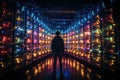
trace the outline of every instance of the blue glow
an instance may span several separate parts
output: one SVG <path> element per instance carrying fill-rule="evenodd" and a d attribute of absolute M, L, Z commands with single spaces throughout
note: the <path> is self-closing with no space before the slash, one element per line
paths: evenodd
<path fill-rule="evenodd" d="M 50 33 L 47 34 L 50 35 Z"/>
<path fill-rule="evenodd" d="M 91 17 L 89 13 L 88 16 L 89 19 Z"/>
<path fill-rule="evenodd" d="M 18 30 L 20 31 L 24 31 L 24 29 L 19 27 Z"/>
<path fill-rule="evenodd" d="M 74 28 L 73 26 L 72 29 Z"/>
<path fill-rule="evenodd" d="M 31 16 L 32 17 L 35 15 L 32 13 Z"/>
<path fill-rule="evenodd" d="M 18 33 L 16 33 L 16 35 L 21 35 Z"/>
<path fill-rule="evenodd" d="M 19 49 L 15 50 L 18 52 L 21 50 Z"/>
<path fill-rule="evenodd" d="M 75 25 L 74 29 L 77 25 L 75 24 L 74 27 Z"/>
<path fill-rule="evenodd" d="M 4 30 L 1 31 L 4 35 L 5 31 Z"/>
<path fill-rule="evenodd" d="M 60 32 L 63 34 L 63 31 Z"/>
<path fill-rule="evenodd" d="M 113 1 L 115 0 L 110 0 L 111 3 L 115 2 Z"/>
<path fill-rule="evenodd" d="M 60 74 L 58 70 L 56 72 L 56 78 L 58 79 L 60 76 Z"/>
<path fill-rule="evenodd" d="M 44 32 L 47 33 L 47 31 Z"/>
<path fill-rule="evenodd" d="M 38 21 L 38 16 L 36 20 Z"/>
<path fill-rule="evenodd" d="M 68 73 L 66 72 L 63 74 L 68 77 Z"/>
<path fill-rule="evenodd" d="M 84 19 L 85 22 L 87 20 L 85 16 Z"/>
<path fill-rule="evenodd" d="M 67 69 L 65 69 L 64 74 L 64 76 L 68 78 L 70 74 L 69 75 L 69 70 Z"/>
<path fill-rule="evenodd" d="M 29 11 L 27 11 L 28 16 L 29 15 Z"/>
<path fill-rule="evenodd" d="M 27 25 L 31 24 L 29 23 L 31 22 L 27 21 Z"/>
<path fill-rule="evenodd" d="M 40 22 L 43 26 L 43 22 L 41 21 Z"/>
<path fill-rule="evenodd" d="M 24 5 L 22 8 L 22 11 L 26 10 L 25 9 Z"/>
<path fill-rule="evenodd" d="M 29 27 L 32 29 L 32 26 Z"/>
<path fill-rule="evenodd" d="M 102 3 L 102 7 L 105 8 L 105 5 L 103 1 Z"/>
<path fill-rule="evenodd" d="M 94 11 L 92 11 L 92 15 L 94 16 Z"/>
<path fill-rule="evenodd" d="M 78 23 L 79 24 L 81 24 L 80 20 Z"/>
<path fill-rule="evenodd" d="M 83 24 L 83 19 L 81 21 Z"/>
<path fill-rule="evenodd" d="M 34 24 L 34 28 L 37 28 L 36 24 L 35 26 Z"/>
<path fill-rule="evenodd" d="M 57 28 L 60 28 L 60 26 L 57 26 Z"/>
<path fill-rule="evenodd" d="M 33 19 L 35 20 L 36 19 L 35 15 Z"/>
<path fill-rule="evenodd" d="M 19 47 L 17 44 L 16 47 Z"/>
<path fill-rule="evenodd" d="M 97 12 L 101 11 L 100 10 L 97 6 Z"/>
<path fill-rule="evenodd" d="M 76 33 L 78 33 L 78 29 L 77 28 Z"/>

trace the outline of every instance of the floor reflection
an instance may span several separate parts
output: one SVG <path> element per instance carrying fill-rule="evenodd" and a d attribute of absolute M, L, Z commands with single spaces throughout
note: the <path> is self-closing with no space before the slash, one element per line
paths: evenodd
<path fill-rule="evenodd" d="M 82 64 L 77 61 L 70 58 L 64 57 L 62 61 L 63 67 L 63 76 L 62 80 L 101 80 L 101 76 L 98 74 L 94 72 L 89 68 L 86 67 Z M 32 68 L 32 69 L 27 70 L 21 74 L 20 74 L 16 80 L 55 80 L 53 79 L 57 80 L 61 80 L 60 75 L 59 63 L 57 59 L 57 68 L 56 72 L 57 71 L 55 76 L 53 76 L 53 57 L 49 58 L 44 61 L 41 61 L 40 63 L 33 67 Z M 56 77 L 56 78 L 53 77 L 57 76 Z"/>

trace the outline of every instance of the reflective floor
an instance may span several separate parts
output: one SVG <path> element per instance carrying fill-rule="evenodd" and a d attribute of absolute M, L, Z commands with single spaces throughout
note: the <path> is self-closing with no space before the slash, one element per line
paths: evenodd
<path fill-rule="evenodd" d="M 102 80 L 102 79 L 101 75 L 97 74 L 97 73 L 92 71 L 91 69 L 84 66 L 84 65 L 77 61 L 67 57 L 64 57 L 62 61 L 63 67 L 62 77 L 60 77 L 59 61 L 57 59 L 57 63 L 56 67 L 57 65 L 56 75 L 53 74 L 53 57 L 49 57 L 51 58 L 46 59 L 35 66 L 34 66 L 30 69 L 26 70 L 26 71 L 19 74 L 16 79 L 14 78 L 16 80 Z"/>

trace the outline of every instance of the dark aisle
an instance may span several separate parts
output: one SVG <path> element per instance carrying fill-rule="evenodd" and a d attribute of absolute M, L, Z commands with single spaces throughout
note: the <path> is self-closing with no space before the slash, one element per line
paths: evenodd
<path fill-rule="evenodd" d="M 18 77 L 14 80 L 102 80 L 102 79 L 101 75 L 97 74 L 97 73 L 92 71 L 91 69 L 86 67 L 82 64 L 77 61 L 67 57 L 64 57 L 62 61 L 63 65 L 63 77 L 64 78 L 60 79 L 60 75 L 59 64 L 58 59 L 57 62 L 56 79 L 54 79 L 52 71 L 53 71 L 53 57 L 46 59 L 35 66 L 34 66 L 30 69 L 29 69 L 24 72 L 20 73 Z"/>

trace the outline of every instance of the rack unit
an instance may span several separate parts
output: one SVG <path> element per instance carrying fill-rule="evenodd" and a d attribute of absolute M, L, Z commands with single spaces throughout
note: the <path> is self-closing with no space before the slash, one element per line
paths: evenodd
<path fill-rule="evenodd" d="M 35 12 L 31 11 L 34 10 L 34 11 L 37 9 L 33 9 L 31 10 L 28 6 L 28 4 L 31 4 L 31 2 L 27 3 L 23 3 L 18 1 L 15 2 L 11 0 L 10 2 L 6 1 L 2 1 L 0 7 L 0 8 L 2 11 L 2 13 L 0 13 L 1 17 L 0 18 L 0 55 L 0 67 L 2 70 L 6 70 L 6 72 L 12 72 L 20 69 L 47 55 L 51 53 L 50 45 L 51 45 L 50 43 L 53 37 L 51 33 L 52 33 L 51 29 L 49 28 L 47 24 L 46 25 L 44 20 L 43 22 L 44 17 L 41 15 L 36 15 Z M 11 4 L 15 4 L 14 6 Z M 34 6 L 36 5 L 31 5 Z"/>
<path fill-rule="evenodd" d="M 69 28 L 70 29 L 66 30 L 67 38 L 67 53 L 75 57 L 91 64 L 92 65 L 93 65 L 106 70 L 116 71 L 118 69 L 119 59 L 118 57 L 117 57 L 119 53 L 117 53 L 117 42 L 116 38 L 118 34 L 116 34 L 116 26 L 113 15 L 114 13 L 114 11 L 111 5 L 106 7 L 105 6 L 104 2 L 101 2 L 101 4 L 93 6 L 92 9 L 84 10 L 80 13 L 84 13 L 83 15 L 79 13 L 78 16 L 74 22 Z M 76 37 L 77 35 L 78 37 L 78 38 Z M 78 40 L 78 42 L 75 41 Z"/>
<path fill-rule="evenodd" d="M 0 13 L 0 17 L 1 15 L 0 20 L 0 67 L 3 71 L 5 68 L 8 72 L 13 70 L 11 69 L 13 68 L 9 68 L 9 67 L 13 67 L 13 63 L 12 65 L 13 59 L 11 58 L 15 55 L 11 54 L 13 53 L 13 32 L 14 28 L 13 24 L 14 20 L 14 13 L 13 8 L 14 10 L 13 6 L 14 7 L 12 4 L 12 1 L 5 1 L 7 2 L 1 1 L 0 4 L 0 11 L 1 9 Z"/>
<path fill-rule="evenodd" d="M 115 31 L 116 27 L 113 19 L 113 9 L 111 8 L 107 9 L 106 10 L 104 13 L 105 18 L 104 16 L 103 20 L 103 45 L 104 49 L 103 52 L 104 64 L 104 68 L 108 68 L 109 69 L 110 68 L 112 70 L 116 69 L 117 65 L 116 67 L 116 60 L 117 56 L 116 51 L 116 44 L 115 46 L 116 42 L 116 39 L 115 34 L 116 36 Z"/>

